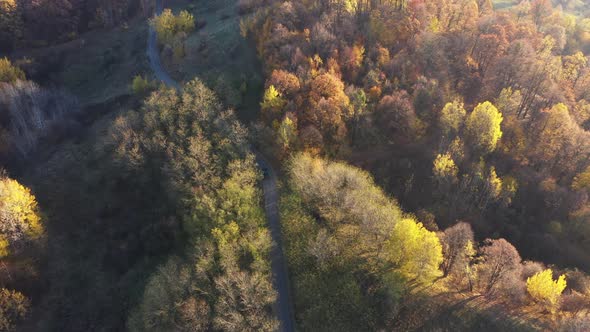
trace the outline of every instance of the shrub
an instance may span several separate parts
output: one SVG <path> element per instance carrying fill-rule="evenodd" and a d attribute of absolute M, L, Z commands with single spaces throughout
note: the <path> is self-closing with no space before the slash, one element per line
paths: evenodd
<path fill-rule="evenodd" d="M 134 78 L 131 85 L 131 90 L 132 90 L 134 94 L 139 95 L 143 94 L 155 88 L 155 84 L 147 79 L 146 77 L 139 75 L 138 75 L 134 77 Z"/>
<path fill-rule="evenodd" d="M 25 74 L 20 68 L 13 66 L 9 59 L 5 57 L 6 58 L 0 58 L 0 82 L 4 82 L 9 83 L 15 82 L 17 80 L 25 80 Z"/>

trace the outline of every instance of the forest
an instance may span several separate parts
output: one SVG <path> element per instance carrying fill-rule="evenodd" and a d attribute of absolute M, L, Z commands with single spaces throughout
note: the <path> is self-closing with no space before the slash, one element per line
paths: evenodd
<path fill-rule="evenodd" d="M 0 331 L 590 331 L 590 4 L 573 0 L 0 0 Z"/>

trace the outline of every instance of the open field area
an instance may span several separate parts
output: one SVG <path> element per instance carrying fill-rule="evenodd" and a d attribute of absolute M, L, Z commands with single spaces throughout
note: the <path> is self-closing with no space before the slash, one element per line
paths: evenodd
<path fill-rule="evenodd" d="M 89 105 L 101 103 L 129 93 L 129 86 L 134 76 L 142 74 L 149 74 L 145 52 L 146 47 L 147 23 L 144 18 L 135 18 L 123 26 L 108 30 L 104 29 L 88 32 L 69 42 L 48 47 L 29 50 L 20 50 L 11 55 L 16 63 L 24 63 L 24 69 L 28 71 L 31 78 L 45 85 L 64 87 L 78 98 L 83 105 Z"/>
<path fill-rule="evenodd" d="M 180 81 L 188 81 L 194 78 L 198 78 L 204 81 L 217 92 L 224 102 L 235 108 L 239 117 L 244 121 L 248 122 L 257 118 L 258 104 L 262 93 L 263 81 L 261 74 L 261 68 L 254 49 L 240 34 L 239 22 L 241 18 L 238 14 L 235 0 L 199 1 L 174 0 L 165 2 L 165 7 L 169 7 L 177 12 L 182 9 L 186 9 L 193 14 L 197 23 L 197 31 L 190 34 L 185 43 L 185 57 L 175 61 L 171 55 L 162 57 L 166 66 L 173 76 Z"/>

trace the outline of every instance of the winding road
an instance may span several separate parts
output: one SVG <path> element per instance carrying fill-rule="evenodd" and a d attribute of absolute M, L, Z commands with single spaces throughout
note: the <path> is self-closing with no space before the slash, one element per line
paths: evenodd
<path fill-rule="evenodd" d="M 263 180 L 263 189 L 265 210 L 273 243 L 271 250 L 271 265 L 273 276 L 273 283 L 278 293 L 278 297 L 275 309 L 277 313 L 280 324 L 280 330 L 286 332 L 292 332 L 295 330 L 292 306 L 290 299 L 289 282 L 287 266 L 282 247 L 282 239 L 280 217 L 278 206 L 279 194 L 277 188 L 277 174 L 270 163 L 266 160 L 262 154 L 254 150 L 258 165 L 265 171 L 266 175 Z M 157 37 L 156 32 L 150 25 L 147 46 L 147 53 L 151 68 L 156 78 L 165 84 L 180 90 L 181 86 L 166 72 L 161 63 L 160 58 L 159 51 L 157 47 Z M 155 10 L 157 15 L 161 14 L 163 10 L 163 0 L 155 0 Z"/>

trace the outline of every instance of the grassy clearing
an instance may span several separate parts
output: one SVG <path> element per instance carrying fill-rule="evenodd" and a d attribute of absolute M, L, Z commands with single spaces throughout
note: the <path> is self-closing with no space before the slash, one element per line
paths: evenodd
<path fill-rule="evenodd" d="M 240 18 L 236 10 L 236 0 L 202 0 L 198 1 L 174 0 L 166 3 L 166 7 L 172 8 L 175 13 L 183 9 L 189 10 L 194 16 L 197 22 L 197 26 L 205 25 L 190 35 L 185 44 L 186 56 L 177 62 L 165 53 L 162 58 L 166 67 L 175 79 L 185 82 L 198 77 L 218 93 L 225 103 L 235 108 L 240 119 L 247 122 L 257 118 L 258 106 L 264 83 L 255 51 L 240 34 L 239 29 Z"/>
<path fill-rule="evenodd" d="M 65 43 L 43 48 L 20 50 L 11 55 L 12 59 L 21 59 L 26 58 L 29 63 L 25 68 L 30 68 L 30 78 L 45 85 L 53 85 L 63 87 L 78 97 L 84 106 L 103 103 L 129 93 L 129 85 L 136 74 L 150 73 L 146 55 L 147 21 L 143 18 L 138 17 L 122 27 L 92 31 L 81 35 L 78 39 Z"/>

